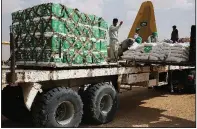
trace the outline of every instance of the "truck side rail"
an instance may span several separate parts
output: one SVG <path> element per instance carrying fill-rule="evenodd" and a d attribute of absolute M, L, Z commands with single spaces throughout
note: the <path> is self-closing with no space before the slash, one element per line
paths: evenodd
<path fill-rule="evenodd" d="M 163 72 L 167 72 L 169 70 L 189 69 L 195 68 L 193 67 L 172 66 L 140 66 L 138 67 L 124 67 L 104 68 L 97 68 L 81 69 L 61 70 L 32 70 L 16 69 L 16 83 L 35 82 L 47 81 L 52 80 L 74 79 L 77 78 L 88 78 L 92 77 L 109 76 L 120 75 L 127 74 L 146 73 L 153 71 Z M 2 84 L 7 84 L 8 82 L 7 83 L 8 73 L 11 71 L 7 68 L 3 68 L 2 71 Z"/>

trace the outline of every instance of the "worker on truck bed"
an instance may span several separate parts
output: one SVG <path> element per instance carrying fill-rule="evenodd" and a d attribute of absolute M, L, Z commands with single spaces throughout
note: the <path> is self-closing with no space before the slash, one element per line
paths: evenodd
<path fill-rule="evenodd" d="M 140 28 L 136 28 L 135 34 L 134 35 L 134 39 L 138 38 L 139 34 Z"/>
<path fill-rule="evenodd" d="M 174 42 L 172 43 L 178 42 L 179 37 L 178 32 L 178 31 L 175 25 L 173 26 L 173 30 L 171 34 L 171 40 Z"/>
<path fill-rule="evenodd" d="M 118 52 L 119 44 L 118 35 L 118 31 L 122 24 L 123 24 L 122 20 L 119 25 L 117 25 L 118 23 L 118 19 L 116 18 L 113 19 L 113 23 L 109 28 L 109 39 L 110 37 L 109 45 L 110 49 L 109 47 L 109 53 L 108 57 L 109 55 L 109 60 L 107 61 L 112 62 L 116 62 L 118 59 Z"/>
<path fill-rule="evenodd" d="M 134 35 L 135 43 L 136 41 L 139 45 L 140 44 L 142 43 L 142 39 L 139 34 L 140 28 L 136 28 L 136 30 Z"/>
<path fill-rule="evenodd" d="M 147 40 L 148 43 L 153 43 L 158 42 L 158 36 L 157 32 L 153 32 L 152 35 L 151 34 L 148 38 L 148 42 Z"/>
<path fill-rule="evenodd" d="M 135 42 L 139 43 L 137 44 L 142 44 L 142 39 L 139 35 L 135 40 Z"/>
<path fill-rule="evenodd" d="M 118 49 L 118 55 L 120 60 L 121 60 L 121 56 L 123 56 L 123 52 L 127 51 L 129 47 L 131 47 L 135 41 L 135 40 L 131 38 L 128 38 L 124 40 L 120 43 L 120 45 Z"/>

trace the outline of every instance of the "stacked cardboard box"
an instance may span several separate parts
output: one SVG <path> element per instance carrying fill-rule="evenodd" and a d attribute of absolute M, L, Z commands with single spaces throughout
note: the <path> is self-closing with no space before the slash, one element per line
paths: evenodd
<path fill-rule="evenodd" d="M 106 35 L 108 27 L 107 22 L 100 18 L 94 15 L 88 15 L 84 13 L 80 12 L 76 9 L 72 9 L 60 4 L 49 3 L 43 4 L 12 13 L 12 29 L 15 36 L 16 46 L 17 50 L 16 55 L 16 61 L 33 62 L 53 62 L 57 63 L 78 64 L 91 64 L 104 62 L 107 55 L 107 40 Z"/>

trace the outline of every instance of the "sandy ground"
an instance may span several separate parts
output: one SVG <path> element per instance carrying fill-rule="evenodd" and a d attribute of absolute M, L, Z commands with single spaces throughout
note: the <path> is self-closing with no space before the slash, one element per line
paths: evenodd
<path fill-rule="evenodd" d="M 117 113 L 113 121 L 107 124 L 101 125 L 86 125 L 82 123 L 79 127 L 196 127 L 195 112 L 195 94 L 170 94 L 162 90 L 156 91 L 152 89 L 142 88 L 135 88 L 131 91 L 127 91 L 127 92 L 120 93 L 120 108 Z M 4 118 L 2 118 L 2 127 L 33 127 L 30 125 L 28 125 L 24 123 L 17 123 L 7 120 Z"/>

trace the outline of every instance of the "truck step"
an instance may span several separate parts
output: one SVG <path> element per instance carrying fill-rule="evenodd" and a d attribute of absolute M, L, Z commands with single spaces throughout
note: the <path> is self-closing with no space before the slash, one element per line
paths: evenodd
<path fill-rule="evenodd" d="M 132 90 L 132 86 L 130 85 L 122 85 L 121 84 L 120 89 L 122 92 L 125 91 L 131 91 Z"/>

